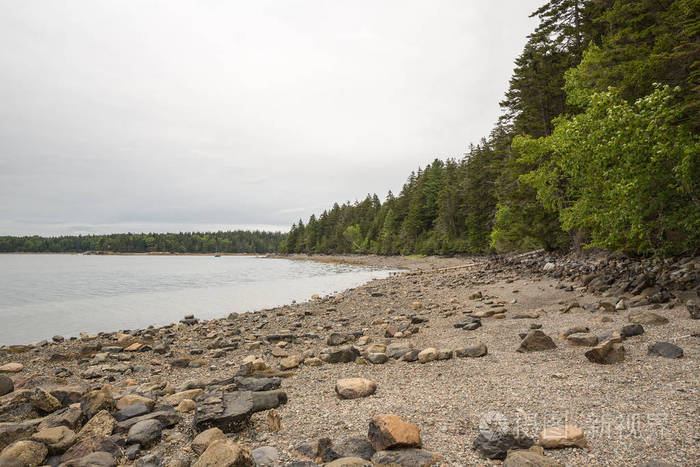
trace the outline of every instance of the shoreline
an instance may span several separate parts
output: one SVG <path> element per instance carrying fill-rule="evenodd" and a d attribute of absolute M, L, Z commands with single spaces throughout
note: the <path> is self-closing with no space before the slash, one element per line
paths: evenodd
<path fill-rule="evenodd" d="M 334 446 L 345 446 L 348 438 L 366 443 L 369 422 L 376 414 L 394 414 L 421 429 L 422 451 L 400 454 L 440 458 L 433 465 L 502 465 L 502 460 L 490 460 L 471 448 L 485 414 L 496 412 L 536 441 L 544 425 L 565 421 L 584 430 L 587 448 L 545 449 L 545 458 L 563 465 L 636 465 L 654 459 L 677 465 L 691 465 L 700 455 L 695 428 L 700 380 L 696 370 L 700 361 L 700 321 L 691 319 L 685 303 L 700 283 L 700 259 L 678 260 L 653 282 L 641 283 L 618 293 L 613 285 L 646 275 L 636 263 L 608 260 L 604 263 L 543 255 L 515 258 L 353 258 L 358 261 L 400 264 L 409 267 L 400 273 L 334 294 L 264 310 L 209 320 L 188 317 L 173 326 L 107 333 L 1 351 L 0 364 L 17 363 L 23 367 L 11 374 L 15 390 L 0 398 L 0 421 L 26 427 L 26 407 L 19 402 L 24 391 L 43 388 L 49 393 L 66 395 L 66 387 L 74 387 L 74 402 L 87 401 L 92 393 L 107 394 L 117 407 L 106 407 L 107 416 L 131 400 L 153 401 L 145 416 L 160 420 L 167 434 L 136 451 L 138 457 L 153 455 L 172 465 L 189 465 L 202 456 L 194 450 L 197 421 L 215 400 L 246 395 L 252 383 L 264 385 L 268 394 L 283 392 L 286 403 L 277 402 L 272 416 L 267 409 L 246 415 L 246 423 L 226 435 L 249 450 L 264 448 L 277 454 L 277 466 L 312 457 L 303 445 L 328 438 Z M 644 333 L 623 339 L 625 355 L 621 363 L 600 365 L 583 356 L 590 348 L 573 345 L 565 335 L 571 327 L 588 327 L 587 335 L 603 340 L 618 333 L 637 313 L 652 313 L 666 321 L 660 324 L 643 324 Z M 377 384 L 373 394 L 349 400 L 340 398 L 333 388 L 340 378 L 363 377 Z M 556 345 L 548 350 L 519 353 L 520 336 L 537 325 Z M 604 415 L 626 423 L 633 416 L 640 437 L 627 430 L 607 437 L 598 424 Z M 114 458 L 126 464 L 128 420 L 117 422 L 108 434 L 118 442 Z M 667 341 L 683 348 L 683 358 L 669 359 L 647 354 L 648 345 Z M 600 303 L 616 303 L 622 297 L 626 307 L 610 312 Z M 455 325 L 478 318 L 481 325 L 471 331 Z M 69 428 L 78 434 L 88 419 L 82 418 Z M 281 429 L 271 429 L 270 418 L 279 417 Z M 424 364 L 416 360 L 420 354 L 436 356 Z M 483 344 L 483 355 L 468 354 Z M 0 437 L 0 450 L 12 441 Z M 653 416 L 664 416 L 661 426 Z"/>

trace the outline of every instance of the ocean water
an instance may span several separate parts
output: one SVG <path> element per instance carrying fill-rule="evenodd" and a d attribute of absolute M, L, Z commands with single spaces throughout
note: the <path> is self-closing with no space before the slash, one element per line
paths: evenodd
<path fill-rule="evenodd" d="M 387 277 L 392 271 L 379 268 L 244 256 L 142 256 L 55 255 L 2 254 L 0 260 L 0 345 L 33 343 L 57 335 L 76 336 L 80 333 L 142 328 L 152 325 L 163 325 L 177 321 L 189 313 L 203 319 L 224 317 L 231 313 L 257 310 L 309 299 L 314 294 L 326 295 L 360 285 L 373 279 Z"/>

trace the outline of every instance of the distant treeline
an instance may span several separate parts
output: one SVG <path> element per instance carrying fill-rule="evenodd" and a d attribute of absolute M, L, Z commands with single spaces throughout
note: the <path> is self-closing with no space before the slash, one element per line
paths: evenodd
<path fill-rule="evenodd" d="M 0 236 L 0 252 L 77 252 L 98 251 L 122 253 L 160 252 L 183 253 L 264 253 L 277 252 L 286 234 L 278 232 L 244 231 L 191 233 L 127 233 L 123 234 L 45 237 L 35 236 L 14 237 L 10 236 Z"/>
<path fill-rule="evenodd" d="M 318 216 L 294 224 L 281 251 L 322 253 L 437 254 L 500 252 L 590 246 L 641 254 L 665 255 L 700 251 L 700 9 L 700 0 L 550 0 L 532 14 L 541 20 L 517 59 L 509 87 L 500 105 L 503 112 L 495 128 L 460 160 L 435 161 L 411 174 L 397 197 L 390 192 L 383 204 L 375 194 L 358 203 L 336 204 Z"/>

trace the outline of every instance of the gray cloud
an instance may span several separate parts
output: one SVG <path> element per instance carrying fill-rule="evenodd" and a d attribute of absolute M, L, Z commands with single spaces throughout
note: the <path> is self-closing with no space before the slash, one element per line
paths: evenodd
<path fill-rule="evenodd" d="M 305 1 L 105 1 L 87 0 L 23 2 L 0 0 L 0 211 L 0 234 L 194 230 L 215 227 L 250 227 L 283 228 L 338 201 L 361 199 L 369 192 L 399 191 L 409 172 L 437 157 L 461 156 L 468 144 L 487 134 L 498 116 L 498 100 L 502 97 L 516 57 L 535 22 L 526 16 L 542 2 L 520 0 L 477 2 L 459 0 Z"/>

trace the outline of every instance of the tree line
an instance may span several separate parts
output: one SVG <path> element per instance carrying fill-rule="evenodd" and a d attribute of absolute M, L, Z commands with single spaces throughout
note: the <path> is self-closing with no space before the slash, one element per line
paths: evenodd
<path fill-rule="evenodd" d="M 278 232 L 246 231 L 236 231 L 168 233 L 133 233 L 102 235 L 86 235 L 49 237 L 31 236 L 16 237 L 10 236 L 0 236 L 0 252 L 84 252 L 93 251 L 123 253 L 163 252 L 180 253 L 264 253 L 277 252 L 286 234 Z"/>
<path fill-rule="evenodd" d="M 700 244 L 700 138 L 700 21 L 700 0 L 551 0 L 531 14 L 540 20 L 517 59 L 505 98 L 499 103 L 503 113 L 489 135 L 470 147 L 462 159 L 436 160 L 410 174 L 399 195 L 389 192 L 383 203 L 375 194 L 353 203 L 338 204 L 318 215 L 294 224 L 280 248 L 284 252 L 331 253 L 426 254 L 484 253 L 593 246 L 645 255 L 666 255 L 698 251 Z"/>

